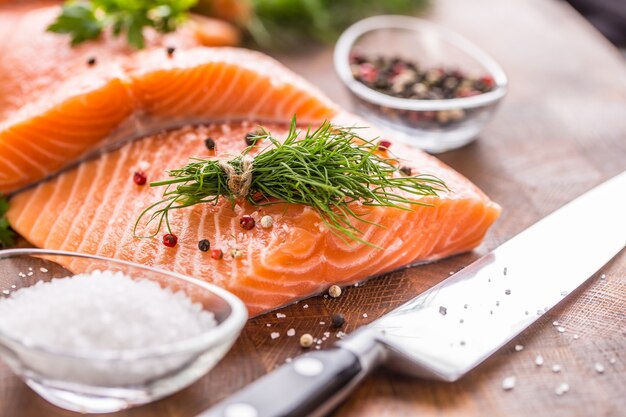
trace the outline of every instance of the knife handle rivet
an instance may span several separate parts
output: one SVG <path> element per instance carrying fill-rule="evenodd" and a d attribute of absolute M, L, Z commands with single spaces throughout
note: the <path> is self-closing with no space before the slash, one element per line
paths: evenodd
<path fill-rule="evenodd" d="M 315 358 L 309 357 L 303 357 L 294 361 L 294 370 L 300 375 L 310 377 L 316 376 L 322 373 L 324 368 L 324 364 L 319 360 Z"/>
<path fill-rule="evenodd" d="M 224 410 L 224 417 L 258 417 L 258 413 L 256 409 L 252 405 L 244 403 L 235 403 L 227 406 Z"/>

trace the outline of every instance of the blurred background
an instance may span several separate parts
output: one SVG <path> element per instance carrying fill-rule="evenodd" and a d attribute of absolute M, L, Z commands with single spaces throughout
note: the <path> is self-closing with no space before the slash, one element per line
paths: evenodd
<path fill-rule="evenodd" d="M 294 49 L 306 42 L 330 43 L 350 24 L 364 17 L 379 14 L 407 14 L 414 15 L 427 14 L 429 9 L 437 0 L 256 0 L 199 0 L 197 12 L 224 20 L 236 26 L 243 33 L 245 41 L 255 43 L 263 49 L 278 49 L 285 50 Z M 566 0 L 612 43 L 623 50 L 626 46 L 626 0 Z"/>

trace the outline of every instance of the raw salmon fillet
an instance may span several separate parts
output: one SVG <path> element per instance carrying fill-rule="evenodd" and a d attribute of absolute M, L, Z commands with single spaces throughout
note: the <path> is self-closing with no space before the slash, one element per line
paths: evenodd
<path fill-rule="evenodd" d="M 304 81 L 267 56 L 242 49 L 201 47 L 204 36 L 196 25 L 188 25 L 175 33 L 163 36 L 147 32 L 147 49 L 138 53 L 127 46 L 125 39 L 103 35 L 101 39 L 70 48 L 68 37 L 44 32 L 59 12 L 58 5 L 42 6 L 40 2 L 0 5 L 0 136 L 0 193 L 10 193 L 51 175 L 100 149 L 110 149 L 129 139 L 154 133 L 164 128 L 178 127 L 191 123 L 233 119 L 251 119 L 285 121 L 297 113 L 300 122 L 318 122 L 330 117 L 336 112 L 336 107 Z M 167 57 L 166 48 L 176 47 L 174 55 Z M 87 65 L 91 57 L 96 59 L 95 65 Z"/>
<path fill-rule="evenodd" d="M 228 289 L 243 299 L 253 316 L 323 291 L 333 284 L 346 285 L 408 265 L 435 260 L 472 249 L 479 244 L 488 228 L 498 216 L 501 209 L 465 178 L 427 154 L 394 144 L 393 153 L 418 172 L 433 174 L 445 181 L 451 191 L 420 199 L 432 206 L 413 206 L 411 211 L 380 207 L 368 209 L 367 219 L 381 226 L 359 224 L 366 240 L 383 248 L 379 249 L 354 242 L 349 246 L 324 227 L 318 214 L 310 208 L 298 205 L 282 204 L 260 208 L 244 203 L 232 207 L 226 200 L 215 206 L 205 204 L 171 212 L 172 229 L 179 239 L 176 248 L 165 247 L 160 241 L 165 229 L 157 238 L 141 239 L 133 236 L 133 226 L 142 210 L 160 198 L 162 189 L 135 185 L 132 174 L 141 167 L 146 173 L 149 181 L 164 178 L 164 170 L 183 166 L 190 156 L 207 156 L 204 138 L 211 137 L 217 143 L 218 155 L 238 153 L 245 147 L 244 136 L 256 125 L 244 122 L 185 128 L 139 140 L 66 172 L 53 179 L 12 198 L 8 218 L 14 229 L 37 247 L 75 251 L 123 259 L 163 268 L 203 279 Z M 263 215 L 272 215 L 274 222 L 272 228 L 264 229 L 259 224 L 252 230 L 243 230 L 238 223 L 241 215 L 251 215 L 258 220 Z M 198 249 L 198 241 L 209 238 L 212 249 L 222 249 L 225 257 L 219 261 Z M 265 124 L 276 136 L 286 133 L 285 125 Z M 151 229 L 139 229 L 140 234 Z"/>

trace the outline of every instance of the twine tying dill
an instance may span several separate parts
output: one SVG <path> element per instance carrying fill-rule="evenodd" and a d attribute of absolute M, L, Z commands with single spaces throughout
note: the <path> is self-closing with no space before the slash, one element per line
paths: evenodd
<path fill-rule="evenodd" d="M 326 121 L 317 130 L 298 131 L 294 117 L 285 141 L 278 140 L 265 130 L 259 130 L 253 142 L 269 144 L 254 157 L 249 154 L 253 147 L 249 147 L 240 154 L 229 159 L 214 159 L 192 158 L 184 167 L 168 171 L 169 179 L 153 182 L 150 186 L 166 186 L 162 199 L 147 207 L 140 215 L 135 225 L 135 234 L 142 219 L 149 215 L 148 224 L 158 221 L 156 231 L 147 237 L 157 236 L 164 222 L 170 234 L 169 211 L 204 203 L 216 205 L 223 197 L 233 204 L 243 199 L 252 205 L 261 206 L 284 203 L 305 205 L 314 209 L 331 232 L 346 242 L 352 240 L 374 246 L 361 238 L 362 234 L 357 223 L 372 224 L 366 217 L 367 211 L 362 208 L 381 206 L 409 210 L 415 205 L 430 205 L 416 197 L 433 196 L 447 188 L 444 182 L 430 174 L 406 175 L 400 171 L 397 160 L 387 157 L 389 151 L 377 152 L 377 143 L 358 137 L 355 128 L 336 126 Z"/>
<path fill-rule="evenodd" d="M 221 159 L 217 160 L 218 165 L 225 172 L 227 179 L 227 185 L 231 194 L 232 194 L 235 199 L 240 199 L 246 197 L 249 193 L 252 182 L 254 159 L 248 155 L 243 155 L 241 166 L 241 171 L 238 171 L 234 166 L 230 164 L 228 160 Z"/>

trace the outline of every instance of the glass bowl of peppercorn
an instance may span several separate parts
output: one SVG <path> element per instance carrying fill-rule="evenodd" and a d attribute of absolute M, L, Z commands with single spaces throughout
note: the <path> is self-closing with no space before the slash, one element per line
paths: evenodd
<path fill-rule="evenodd" d="M 370 121 L 393 130 L 396 138 L 412 146 L 421 148 L 431 153 L 438 153 L 461 147 L 473 141 L 490 119 L 507 90 L 507 78 L 502 68 L 489 56 L 463 37 L 424 20 L 412 17 L 387 15 L 373 17 L 359 21 L 346 30 L 337 42 L 334 57 L 336 71 L 349 90 L 356 110 Z"/>

